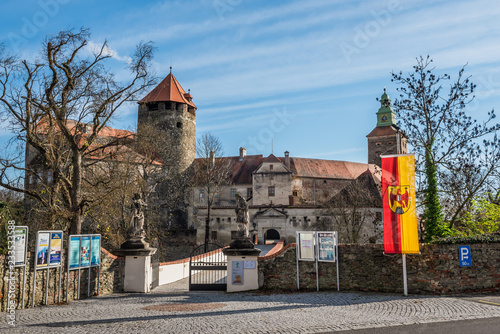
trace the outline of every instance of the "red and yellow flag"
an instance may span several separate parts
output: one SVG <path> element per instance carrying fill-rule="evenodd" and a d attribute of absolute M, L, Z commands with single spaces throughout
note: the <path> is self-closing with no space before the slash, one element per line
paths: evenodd
<path fill-rule="evenodd" d="M 416 210 L 415 185 L 415 158 L 412 153 L 411 155 L 395 155 L 381 156 L 382 174 L 383 208 L 384 236 L 384 247 L 385 253 L 394 254 L 404 253 L 405 254 L 419 254 L 419 246 Z"/>

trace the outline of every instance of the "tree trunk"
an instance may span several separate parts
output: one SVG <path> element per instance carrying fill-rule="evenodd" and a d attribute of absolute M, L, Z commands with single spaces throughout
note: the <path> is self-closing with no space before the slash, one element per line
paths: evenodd
<path fill-rule="evenodd" d="M 72 182 L 73 184 L 71 196 L 72 204 L 71 208 L 72 212 L 71 233 L 74 234 L 80 234 L 82 225 L 81 208 L 81 193 L 82 161 L 82 157 L 80 151 L 74 151 L 72 160 L 73 168 L 73 178 Z"/>

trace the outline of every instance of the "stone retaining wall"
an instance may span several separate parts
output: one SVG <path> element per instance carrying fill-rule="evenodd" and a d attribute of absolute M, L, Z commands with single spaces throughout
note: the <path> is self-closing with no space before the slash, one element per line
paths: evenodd
<path fill-rule="evenodd" d="M 480 293 L 500 293 L 500 243 L 494 244 L 470 244 L 472 261 L 472 267 L 459 267 L 458 245 L 420 245 L 421 255 L 407 255 L 408 292 L 412 294 L 457 294 Z M 365 245 L 339 245 L 339 254 L 340 291 L 367 291 L 403 293 L 402 269 L 402 255 L 383 255 L 383 244 L 367 244 Z M 281 251 L 273 255 L 259 258 L 259 282 L 262 289 L 271 290 L 297 290 L 297 277 L 295 244 L 290 244 Z M 320 290 L 336 290 L 336 264 L 320 262 L 319 267 Z M 300 289 L 311 290 L 316 290 L 316 271 L 314 262 L 300 261 Z"/>
<path fill-rule="evenodd" d="M 105 249 L 101 247 L 101 263 L 100 280 L 99 284 L 100 294 L 109 294 L 123 291 L 123 280 L 125 263 L 124 258 L 114 256 Z M 0 255 L 0 283 L 2 287 L 0 291 L 0 311 L 5 311 L 8 298 L 9 278 L 8 257 L 4 255 Z M 32 303 L 33 289 L 33 265 L 32 252 L 28 252 L 28 263 L 26 276 L 25 307 L 31 307 Z M 48 304 L 54 304 L 59 302 L 57 291 L 59 283 L 59 268 L 50 269 L 49 278 Z M 35 292 L 35 305 L 45 304 L 46 270 L 37 270 L 37 284 Z M 16 305 L 18 309 L 22 306 L 22 291 L 23 268 L 15 268 L 16 296 Z M 78 270 L 71 270 L 69 277 L 69 292 L 68 296 L 69 300 L 77 299 L 78 289 Z M 80 299 L 86 298 L 88 290 L 88 269 L 81 269 L 80 294 Z M 64 262 L 67 257 L 63 257 L 63 267 L 61 287 L 61 302 L 65 302 L 66 298 L 67 268 Z M 97 269 L 93 268 L 91 274 L 90 286 L 91 295 L 97 295 Z"/>

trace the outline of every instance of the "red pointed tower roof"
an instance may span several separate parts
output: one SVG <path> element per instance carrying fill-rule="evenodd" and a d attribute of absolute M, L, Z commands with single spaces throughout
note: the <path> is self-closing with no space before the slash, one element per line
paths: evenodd
<path fill-rule="evenodd" d="M 181 103 L 185 103 L 195 108 L 197 108 L 192 101 L 192 97 L 188 92 L 187 94 L 172 73 L 170 72 L 164 80 L 159 84 L 148 94 L 144 98 L 139 101 L 139 103 L 156 102 L 164 102 L 169 101 Z"/>

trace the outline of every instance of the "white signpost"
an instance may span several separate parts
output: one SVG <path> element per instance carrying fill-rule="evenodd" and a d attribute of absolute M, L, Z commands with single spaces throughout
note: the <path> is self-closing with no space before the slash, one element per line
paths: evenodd
<path fill-rule="evenodd" d="M 319 281 L 318 262 L 336 262 L 337 282 L 337 290 L 340 291 L 339 282 L 338 246 L 338 235 L 336 231 L 317 231 L 319 232 L 311 231 L 298 231 L 296 234 L 296 240 L 297 277 L 297 288 L 300 289 L 299 261 L 315 261 L 316 267 L 316 271 L 317 291 L 319 291 Z"/>

